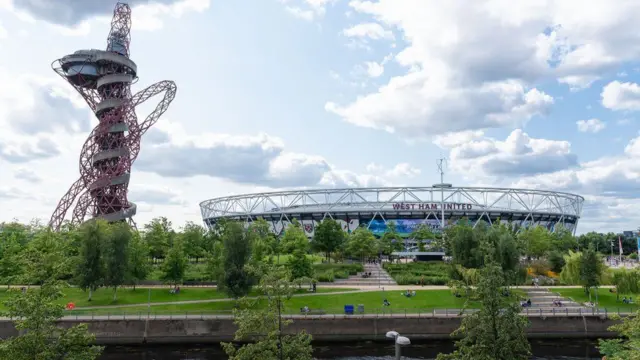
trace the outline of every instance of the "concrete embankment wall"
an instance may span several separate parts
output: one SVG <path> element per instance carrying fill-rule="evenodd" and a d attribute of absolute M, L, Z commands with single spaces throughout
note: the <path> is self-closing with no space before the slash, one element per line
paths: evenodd
<path fill-rule="evenodd" d="M 60 322 L 62 326 L 71 326 L 81 323 L 88 324 L 89 330 L 96 335 L 98 343 L 103 344 L 175 343 L 199 343 L 228 341 L 232 340 L 236 329 L 232 319 L 192 319 L 123 319 L 65 320 Z M 296 318 L 291 326 L 286 327 L 286 332 L 295 333 L 304 330 L 313 335 L 314 340 L 323 341 L 382 340 L 387 331 L 394 330 L 412 339 L 450 339 L 449 334 L 460 325 L 460 317 L 426 317 L 368 318 L 346 317 L 324 318 Z M 601 338 L 616 335 L 607 331 L 608 327 L 613 324 L 613 320 L 598 316 L 564 316 L 560 317 L 530 317 L 531 325 L 528 332 L 530 338 Z M 0 321 L 0 338 L 18 335 L 10 321 Z"/>

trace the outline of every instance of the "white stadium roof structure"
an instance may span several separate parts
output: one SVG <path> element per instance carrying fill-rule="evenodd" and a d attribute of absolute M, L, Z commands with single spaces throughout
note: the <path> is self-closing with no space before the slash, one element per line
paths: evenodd
<path fill-rule="evenodd" d="M 389 221 L 394 221 L 401 232 L 408 233 L 419 224 L 427 224 L 437 231 L 440 227 L 443 203 L 445 224 L 451 224 L 465 218 L 476 225 L 481 221 L 492 223 L 497 221 L 514 223 L 520 226 L 541 225 L 553 230 L 560 224 L 575 233 L 584 202 L 583 196 L 561 192 L 537 190 L 478 187 L 436 187 L 392 187 L 298 190 L 237 195 L 206 200 L 200 204 L 202 217 L 207 226 L 212 226 L 220 219 L 224 218 L 248 223 L 259 218 L 265 218 L 272 226 L 272 231 L 279 235 L 294 218 L 301 222 L 308 236 L 312 236 L 315 226 L 325 218 L 332 218 L 341 223 L 345 231 L 352 231 L 361 225 L 370 228 L 377 235 L 384 231 Z"/>

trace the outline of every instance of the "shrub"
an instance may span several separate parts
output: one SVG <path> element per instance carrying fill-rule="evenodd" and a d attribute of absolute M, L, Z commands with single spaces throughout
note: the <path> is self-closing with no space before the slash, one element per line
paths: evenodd
<path fill-rule="evenodd" d="M 530 264 L 530 267 L 532 275 L 545 276 L 551 270 L 549 265 L 546 261 L 542 260 L 536 260 Z"/>
<path fill-rule="evenodd" d="M 349 272 L 345 270 L 340 270 L 336 271 L 333 271 L 334 277 L 337 279 L 347 279 L 349 276 Z"/>
<path fill-rule="evenodd" d="M 629 259 L 636 260 L 638 259 L 638 254 L 634 252 L 635 253 L 631 253 L 628 257 Z"/>
<path fill-rule="evenodd" d="M 556 251 L 554 251 L 549 254 L 548 259 L 551 271 L 555 272 L 556 273 L 560 273 L 565 264 L 565 261 L 563 256 L 560 252 Z"/>
<path fill-rule="evenodd" d="M 330 270 L 322 272 L 317 272 L 315 277 L 318 282 L 334 282 L 334 274 L 333 270 Z"/>

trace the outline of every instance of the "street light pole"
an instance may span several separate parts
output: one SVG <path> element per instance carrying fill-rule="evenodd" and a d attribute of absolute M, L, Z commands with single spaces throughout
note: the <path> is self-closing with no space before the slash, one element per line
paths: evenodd
<path fill-rule="evenodd" d="M 401 360 L 401 347 L 404 346 L 410 345 L 410 342 L 409 338 L 400 335 L 398 332 L 394 331 L 390 331 L 386 333 L 386 337 L 394 339 L 395 345 L 395 359 L 397 360 Z"/>

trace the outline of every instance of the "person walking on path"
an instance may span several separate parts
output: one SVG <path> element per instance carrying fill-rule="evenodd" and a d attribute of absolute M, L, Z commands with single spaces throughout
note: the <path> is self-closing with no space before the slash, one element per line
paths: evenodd
<path fill-rule="evenodd" d="M 424 275 L 422 275 L 420 280 L 420 284 L 423 288 L 424 286 Z"/>

